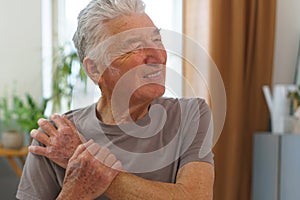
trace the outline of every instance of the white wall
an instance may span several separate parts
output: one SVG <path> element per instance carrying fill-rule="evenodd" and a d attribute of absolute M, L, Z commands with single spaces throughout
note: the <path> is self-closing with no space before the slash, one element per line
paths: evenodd
<path fill-rule="evenodd" d="M 146 6 L 145 12 L 150 16 L 154 23 L 157 27 L 167 31 L 165 32 L 168 33 L 174 37 L 175 33 L 174 32 L 182 33 L 182 0 L 143 0 Z M 167 66 L 166 75 L 166 84 L 165 82 L 166 90 L 164 96 L 169 97 L 182 97 L 183 88 L 182 87 L 183 82 L 182 81 L 182 55 L 175 55 L 171 53 L 172 49 L 168 49 L 165 45 L 167 52 L 167 61 L 166 68 Z M 161 30 L 162 38 L 167 37 L 168 34 L 164 35 L 164 31 Z M 179 51 L 177 52 L 182 52 L 182 49 L 175 49 Z M 181 41 L 177 41 L 179 44 L 181 44 Z"/>
<path fill-rule="evenodd" d="M 293 83 L 297 58 L 298 49 L 300 36 L 300 0 L 277 0 L 277 11 L 275 43 L 274 65 L 273 80 L 273 84 L 280 83 Z"/>
<path fill-rule="evenodd" d="M 42 89 L 42 79 L 41 75 L 42 67 L 42 54 L 41 50 L 42 46 L 41 25 L 41 0 L 0 0 L 0 77 L 0 96 L 3 96 L 6 89 L 10 93 L 14 81 L 16 84 L 17 94 L 22 95 L 27 91 L 37 99 L 41 99 Z"/>

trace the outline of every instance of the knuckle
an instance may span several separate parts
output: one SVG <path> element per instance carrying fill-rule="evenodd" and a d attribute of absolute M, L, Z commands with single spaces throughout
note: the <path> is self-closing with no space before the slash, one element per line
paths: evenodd
<path fill-rule="evenodd" d="M 53 120 L 58 118 L 60 116 L 57 114 L 53 114 L 49 117 L 52 119 L 53 119 Z"/>
<path fill-rule="evenodd" d="M 86 148 L 84 144 L 80 144 L 77 148 L 78 150 L 82 150 Z"/>
<path fill-rule="evenodd" d="M 88 154 L 84 153 L 78 158 L 83 162 L 87 162 L 86 163 L 90 161 L 90 158 Z"/>
<path fill-rule="evenodd" d="M 70 127 L 66 126 L 64 126 L 58 129 L 58 130 L 63 133 L 67 133 L 70 132 L 71 128 L 70 130 Z"/>
<path fill-rule="evenodd" d="M 46 124 L 48 122 L 42 118 L 41 118 L 37 121 L 40 126 L 42 126 Z"/>
<path fill-rule="evenodd" d="M 92 165 L 95 166 L 99 166 L 97 165 L 101 164 L 97 159 L 93 159 L 91 162 Z"/>

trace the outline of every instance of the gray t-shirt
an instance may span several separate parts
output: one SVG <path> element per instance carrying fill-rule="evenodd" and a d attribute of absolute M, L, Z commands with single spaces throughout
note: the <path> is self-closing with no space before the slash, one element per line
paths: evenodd
<path fill-rule="evenodd" d="M 96 104 L 80 109 L 71 111 L 66 114 L 75 124 L 80 133 L 82 133 L 86 140 L 92 139 L 100 145 L 108 147 L 113 154 L 121 161 L 124 169 L 129 172 L 143 178 L 150 180 L 171 183 L 175 183 L 178 170 L 187 163 L 196 161 L 207 162 L 213 164 L 213 155 L 210 148 L 212 135 L 209 131 L 211 124 L 211 113 L 208 106 L 203 99 L 184 99 L 158 98 L 152 102 L 151 106 L 147 115 L 134 123 L 130 123 L 123 125 L 107 125 L 98 120 L 96 116 Z M 65 173 L 65 169 L 60 167 L 45 157 L 31 154 L 27 157 L 22 176 L 17 193 L 17 198 L 23 200 L 46 200 L 55 199 L 61 190 Z M 103 195 L 96 199 L 99 200 L 109 199 Z M 42 145 L 35 141 L 33 142 L 37 145 Z"/>

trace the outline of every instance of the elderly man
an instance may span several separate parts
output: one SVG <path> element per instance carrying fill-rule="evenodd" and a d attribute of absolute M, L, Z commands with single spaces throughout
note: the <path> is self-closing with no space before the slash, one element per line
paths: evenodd
<path fill-rule="evenodd" d="M 79 15 L 78 28 L 73 39 L 81 61 L 87 74 L 101 89 L 102 95 L 98 102 L 88 107 L 68 112 L 64 116 L 54 115 L 50 116 L 51 122 L 44 119 L 38 120 L 40 130 L 32 130 L 31 136 L 35 139 L 29 149 L 30 153 L 27 158 L 17 194 L 17 199 L 65 199 L 181 199 L 212 199 L 212 192 L 214 176 L 213 157 L 212 152 L 208 151 L 204 156 L 199 156 L 209 129 L 211 115 L 207 104 L 202 99 L 181 99 L 161 98 L 165 90 L 164 82 L 165 76 L 166 52 L 161 40 L 159 31 L 148 16 L 144 13 L 144 3 L 140 0 L 93 0 Z"/>

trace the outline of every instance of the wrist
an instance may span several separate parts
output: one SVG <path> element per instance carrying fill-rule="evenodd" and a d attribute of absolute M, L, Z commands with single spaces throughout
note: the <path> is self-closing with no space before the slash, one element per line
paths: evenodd
<path fill-rule="evenodd" d="M 103 193 L 107 196 L 111 198 L 115 196 L 114 195 L 115 191 L 119 189 L 118 187 L 122 181 L 122 177 L 125 177 L 123 176 L 127 173 L 126 172 L 120 171 L 118 173 L 113 180 L 107 189 L 107 190 Z"/>
<path fill-rule="evenodd" d="M 57 198 L 55 199 L 58 200 L 70 200 L 74 198 L 69 195 L 71 194 L 68 195 L 62 191 L 61 192 Z"/>
<path fill-rule="evenodd" d="M 60 193 L 56 199 L 57 200 L 71 200 L 78 199 L 78 195 L 76 195 L 76 191 L 71 189 L 72 188 L 65 189 L 67 188 L 63 186 L 63 187 Z"/>

